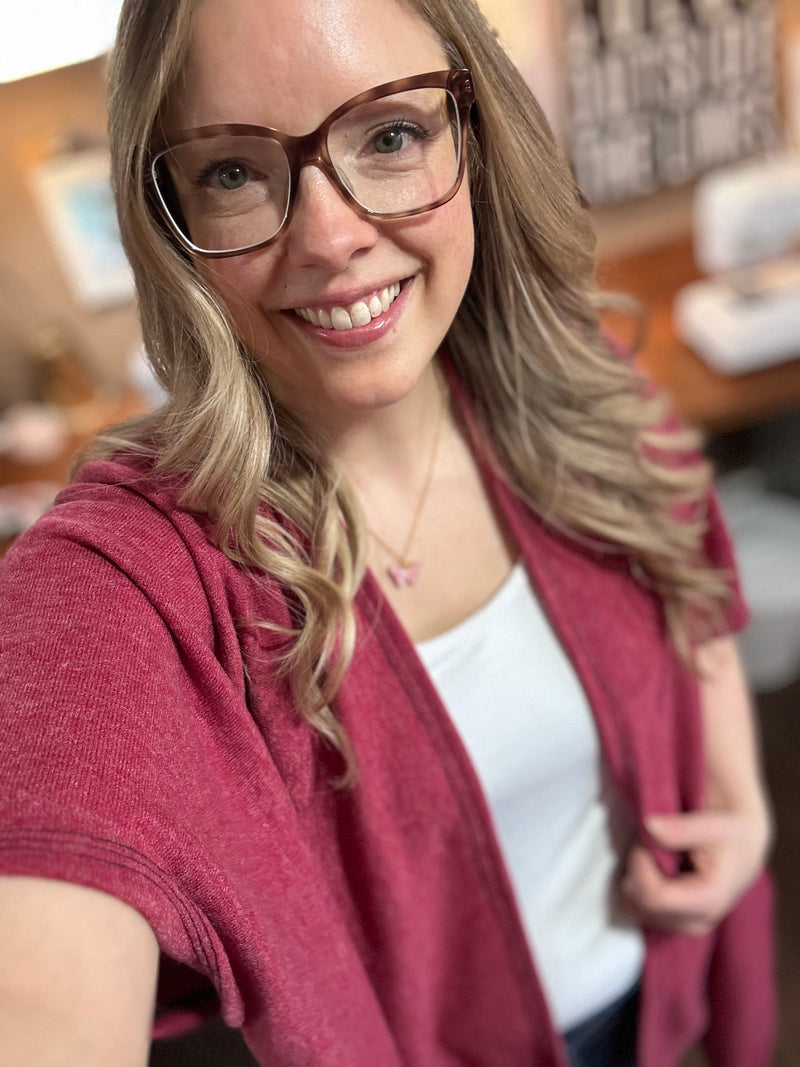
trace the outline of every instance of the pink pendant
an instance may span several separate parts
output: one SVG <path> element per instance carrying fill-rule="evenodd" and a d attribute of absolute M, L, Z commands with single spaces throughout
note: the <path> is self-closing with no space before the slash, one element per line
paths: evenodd
<path fill-rule="evenodd" d="M 402 588 L 414 586 L 418 580 L 421 572 L 421 563 L 417 560 L 404 565 L 399 564 L 387 568 L 387 572 L 396 587 Z"/>

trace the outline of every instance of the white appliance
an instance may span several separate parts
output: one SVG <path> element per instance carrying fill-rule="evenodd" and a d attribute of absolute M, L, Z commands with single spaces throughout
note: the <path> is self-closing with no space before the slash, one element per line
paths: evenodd
<path fill-rule="evenodd" d="M 800 356 L 800 158 L 782 155 L 714 171 L 700 180 L 695 192 L 693 228 L 696 263 L 711 277 L 686 286 L 677 295 L 674 306 L 675 332 L 717 371 L 724 374 L 739 374 Z"/>

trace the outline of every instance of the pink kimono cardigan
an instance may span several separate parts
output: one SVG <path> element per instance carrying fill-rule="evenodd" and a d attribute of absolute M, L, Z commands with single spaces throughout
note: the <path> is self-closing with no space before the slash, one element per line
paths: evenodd
<path fill-rule="evenodd" d="M 341 762 L 296 715 L 286 679 L 275 668 L 281 637 L 258 621 L 291 625 L 293 604 L 277 582 L 250 576 L 213 547 L 203 520 L 179 508 L 176 489 L 132 461 L 92 463 L 45 517 L 13 546 L 0 569 L 0 871 L 70 880 L 111 893 L 140 910 L 157 934 L 162 954 L 156 1033 L 163 1033 L 215 1007 L 243 1033 L 258 1061 L 275 1066 L 338 1064 L 349 1067 L 564 1066 L 564 1044 L 554 1031 L 475 771 L 413 647 L 370 574 L 356 597 L 358 639 L 354 660 L 335 703 L 356 752 L 360 780 L 352 790 L 331 788 Z M 698 687 L 670 649 L 658 600 L 633 580 L 625 558 L 587 550 L 546 528 L 487 470 L 492 492 L 518 544 L 539 596 L 588 693 L 609 770 L 633 816 L 697 807 L 704 791 Z M 768 1067 L 774 1031 L 769 882 L 762 878 L 713 934 L 700 938 L 647 931 L 639 1043 L 639 1067 L 678 1067 L 683 1052 L 705 1033 L 716 1067 Z M 731 564 L 727 538 L 712 504 L 706 551 L 720 567 Z M 738 600 L 728 621 L 736 628 L 746 617 Z M 486 708 L 502 730 L 503 708 Z"/>

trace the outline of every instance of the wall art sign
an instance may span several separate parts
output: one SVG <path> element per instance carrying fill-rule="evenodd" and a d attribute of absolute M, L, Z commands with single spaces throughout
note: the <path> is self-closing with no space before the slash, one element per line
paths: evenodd
<path fill-rule="evenodd" d="M 566 8 L 563 31 L 568 98 L 568 150 L 578 183 L 590 203 L 610 203 L 650 193 L 661 187 L 686 184 L 704 171 L 778 145 L 780 134 L 777 86 L 776 17 L 772 0 L 564 0 Z"/>

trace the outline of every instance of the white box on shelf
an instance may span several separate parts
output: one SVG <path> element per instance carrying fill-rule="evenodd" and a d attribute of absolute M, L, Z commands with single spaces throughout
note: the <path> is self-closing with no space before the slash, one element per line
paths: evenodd
<path fill-rule="evenodd" d="M 712 367 L 721 374 L 741 374 L 800 356 L 800 255 L 758 264 L 748 269 L 692 283 L 677 293 L 673 309 L 674 327 L 677 335 Z"/>
<path fill-rule="evenodd" d="M 709 274 L 734 270 L 750 263 L 785 255 L 800 246 L 800 156 L 786 154 L 760 158 L 746 163 L 711 171 L 697 182 L 693 203 L 694 256 L 702 272 Z"/>

